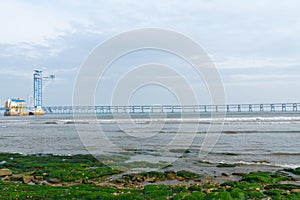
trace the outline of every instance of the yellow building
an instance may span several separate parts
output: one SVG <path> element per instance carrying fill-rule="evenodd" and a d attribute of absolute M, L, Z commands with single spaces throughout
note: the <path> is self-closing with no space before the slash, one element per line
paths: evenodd
<path fill-rule="evenodd" d="M 29 115 L 29 113 L 26 109 L 26 104 L 25 100 L 21 99 L 22 98 L 15 99 L 11 98 L 13 99 L 8 99 L 5 103 L 5 109 L 4 116 L 20 116 Z"/>

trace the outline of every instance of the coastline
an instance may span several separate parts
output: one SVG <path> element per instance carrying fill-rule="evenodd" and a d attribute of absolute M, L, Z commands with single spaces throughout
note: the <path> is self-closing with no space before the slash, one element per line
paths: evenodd
<path fill-rule="evenodd" d="M 1 178 L 0 185 L 0 189 L 1 196 L 5 199 L 19 198 L 20 199 L 51 199 L 60 195 L 65 198 L 74 197 L 72 198 L 88 199 L 92 197 L 103 199 L 120 199 L 124 198 L 135 199 L 200 199 L 234 199 L 258 199 L 280 197 L 287 199 L 291 199 L 300 198 L 300 168 L 294 169 L 273 168 L 259 166 L 231 165 L 223 163 L 215 164 L 199 162 L 188 166 L 198 166 L 189 168 L 179 163 L 175 163 L 172 165 L 161 163 L 152 163 L 141 161 L 127 162 L 130 157 L 126 156 L 103 156 L 96 159 L 90 155 L 62 155 L 40 154 L 26 155 L 6 153 L 0 153 L 0 174 Z M 45 193 L 50 189 L 53 193 Z M 78 188 L 76 193 L 73 188 Z M 152 171 L 157 167 L 158 171 Z M 182 163 L 187 162 L 182 159 Z"/>

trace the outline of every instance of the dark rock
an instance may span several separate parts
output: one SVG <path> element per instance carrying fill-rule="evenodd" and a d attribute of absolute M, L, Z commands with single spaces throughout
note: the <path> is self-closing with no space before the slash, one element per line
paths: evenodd
<path fill-rule="evenodd" d="M 221 168 L 222 167 L 229 167 L 227 168 L 231 167 L 229 168 L 233 167 L 237 167 L 235 166 L 237 165 L 233 164 L 221 163 L 216 166 Z"/>
<path fill-rule="evenodd" d="M 51 183 L 60 183 L 61 181 L 57 178 L 49 178 L 48 182 Z"/>
<path fill-rule="evenodd" d="M 235 172 L 231 174 L 237 176 L 241 176 L 245 175 L 245 173 L 239 172 Z"/>
<path fill-rule="evenodd" d="M 227 173 L 223 173 L 220 175 L 228 177 L 229 175 Z"/>
<path fill-rule="evenodd" d="M 146 182 L 153 183 L 155 182 L 155 178 L 149 178 L 145 179 Z"/>
<path fill-rule="evenodd" d="M 188 149 L 187 149 L 183 152 L 186 153 L 190 153 L 192 152 Z"/>

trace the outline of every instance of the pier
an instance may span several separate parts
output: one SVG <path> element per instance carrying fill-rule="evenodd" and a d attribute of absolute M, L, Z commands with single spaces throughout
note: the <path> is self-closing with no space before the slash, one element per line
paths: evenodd
<path fill-rule="evenodd" d="M 46 114 L 95 114 L 132 113 L 202 113 L 225 112 L 230 112 L 234 113 L 245 112 L 298 112 L 300 108 L 300 103 L 273 103 L 269 104 L 239 104 L 217 105 L 187 105 L 183 106 L 177 105 L 142 105 L 120 106 L 46 106 L 42 107 L 42 108 Z M 0 106 L 0 112 L 3 113 L 4 112 L 4 108 Z"/>
<path fill-rule="evenodd" d="M 42 107 L 46 114 L 97 114 L 126 113 L 198 113 L 221 112 L 283 112 L 297 112 L 300 107 L 300 103 L 272 103 L 270 104 L 239 104 L 217 105 L 188 105 L 184 106 L 176 105 L 143 105 L 121 106 L 56 106 Z"/>

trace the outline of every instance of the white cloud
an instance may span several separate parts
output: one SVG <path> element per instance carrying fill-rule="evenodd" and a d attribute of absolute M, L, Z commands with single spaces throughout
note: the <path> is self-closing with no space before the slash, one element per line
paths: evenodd
<path fill-rule="evenodd" d="M 289 57 L 254 57 L 241 56 L 237 57 L 228 57 L 221 60 L 220 58 L 216 58 L 214 62 L 218 69 L 245 69 L 266 68 L 281 68 L 296 67 L 300 67 L 300 60 L 299 58 Z"/>
<path fill-rule="evenodd" d="M 246 81 L 254 81 L 252 80 L 261 81 L 267 81 L 274 80 L 278 81 L 287 80 L 291 81 L 293 79 L 300 79 L 300 74 L 235 74 L 230 76 L 235 80 Z"/>
<path fill-rule="evenodd" d="M 13 0 L 11 1 L 0 1 L 0 24 L 1 28 L 0 37 L 0 43 L 4 44 L 8 44 L 27 43 L 33 45 L 38 45 L 49 46 L 47 40 L 55 38 L 66 34 L 66 32 L 70 32 L 75 31 L 71 24 L 73 19 L 69 16 L 64 14 L 61 10 L 54 11 L 40 4 L 32 2 L 31 3 L 24 1 L 17 1 Z"/>
<path fill-rule="evenodd" d="M 8 67 L 9 68 L 4 68 L 0 69 L 0 76 L 4 76 L 18 78 L 25 79 L 29 80 L 27 79 L 32 79 L 33 75 L 31 74 L 33 73 L 27 70 L 17 69 L 11 69 Z"/>
<path fill-rule="evenodd" d="M 299 53 L 300 29 L 299 1 L 293 0 L 280 1 L 276 0 L 260 0 L 246 1 L 224 0 L 201 0 L 187 1 L 175 0 L 171 2 L 143 0 L 137 1 L 126 0 L 102 1 L 94 0 L 78 1 L 66 0 L 62 1 L 56 0 L 50 1 L 13 0 L 9 1 L 0 1 L 0 54 L 1 64 L 0 75 L 32 80 L 32 66 L 52 66 L 42 70 L 46 73 L 47 69 L 53 69 L 58 78 L 69 77 L 64 84 L 71 83 L 71 77 L 76 70 L 75 66 L 79 66 L 88 52 L 100 42 L 114 35 L 134 28 L 149 27 L 157 27 L 170 29 L 183 33 L 201 44 L 212 55 L 216 65 L 220 70 L 226 85 L 234 84 L 252 87 L 253 91 L 261 91 L 260 85 L 265 84 L 270 86 L 281 85 L 281 81 L 293 88 L 300 82 L 295 80 L 299 78 L 298 74 L 300 65 Z M 55 90 L 63 93 L 67 90 L 72 92 L 72 88 L 60 87 Z M 239 95 L 243 89 L 237 89 L 231 92 Z M 139 57 L 141 62 L 148 59 Z M 194 81 L 187 76 L 191 82 Z"/>

